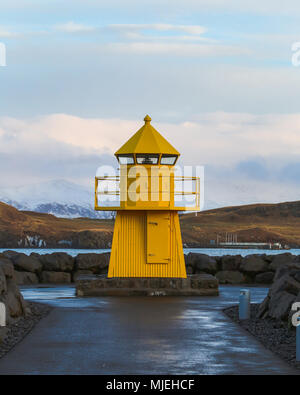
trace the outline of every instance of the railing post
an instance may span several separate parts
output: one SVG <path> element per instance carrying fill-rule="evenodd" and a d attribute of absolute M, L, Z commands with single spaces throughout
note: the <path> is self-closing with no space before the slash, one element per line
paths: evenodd
<path fill-rule="evenodd" d="M 4 303 L 0 302 L 0 327 L 5 327 L 6 325 L 6 307 Z"/>
<path fill-rule="evenodd" d="M 239 301 L 239 319 L 241 320 L 245 320 L 250 318 L 250 291 L 246 289 L 242 289 L 240 290 Z"/>
<path fill-rule="evenodd" d="M 99 207 L 98 206 L 98 179 L 99 178 L 95 177 L 95 208 Z"/>
<path fill-rule="evenodd" d="M 300 317 L 298 317 L 298 324 L 296 328 L 296 361 L 299 362 L 300 360 Z"/>

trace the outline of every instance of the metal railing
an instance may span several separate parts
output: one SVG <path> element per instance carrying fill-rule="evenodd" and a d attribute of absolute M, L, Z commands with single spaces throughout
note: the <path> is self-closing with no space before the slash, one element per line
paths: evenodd
<path fill-rule="evenodd" d="M 188 191 L 183 190 L 180 191 L 176 190 L 174 186 L 168 190 L 161 190 L 159 189 L 150 191 L 138 192 L 139 195 L 159 194 L 169 193 L 170 197 L 167 201 L 169 204 L 162 207 L 158 205 L 159 201 L 157 200 L 146 199 L 147 204 L 142 204 L 140 201 L 138 205 L 128 205 L 127 203 L 128 195 L 127 190 L 121 193 L 120 187 L 121 177 L 119 176 L 97 176 L 95 179 L 95 210 L 102 211 L 127 210 L 165 210 L 188 211 L 200 211 L 200 177 L 173 176 L 174 183 L 179 182 L 183 183 L 188 181 L 194 184 L 194 190 Z M 191 206 L 176 206 L 176 197 L 180 196 L 194 196 L 194 204 Z M 117 197 L 109 202 L 117 202 L 117 205 L 109 206 L 111 205 L 103 205 L 104 201 L 100 198 L 104 196 L 109 197 Z M 101 190 L 101 183 L 103 189 L 103 182 L 107 187 L 109 183 L 115 183 L 115 189 L 104 189 L 99 191 L 99 186 Z M 157 176 L 159 178 L 166 177 L 168 176 Z M 122 196 L 125 199 L 117 199 Z M 107 199 L 103 200 L 107 203 Z"/>

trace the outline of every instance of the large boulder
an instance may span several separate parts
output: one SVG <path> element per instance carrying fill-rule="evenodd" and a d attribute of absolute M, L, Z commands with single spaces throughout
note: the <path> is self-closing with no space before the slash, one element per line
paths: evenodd
<path fill-rule="evenodd" d="M 242 257 L 241 255 L 226 255 L 222 257 L 221 258 L 221 263 L 222 271 L 238 271 L 243 258 Z"/>
<path fill-rule="evenodd" d="M 280 320 L 287 320 L 290 313 L 292 304 L 295 300 L 295 295 L 293 295 L 285 291 L 284 291 L 276 293 L 271 299 L 270 298 L 268 309 L 268 316 L 275 319 Z"/>
<path fill-rule="evenodd" d="M 269 291 L 271 297 L 276 294 L 285 291 L 296 296 L 297 296 L 300 291 L 300 283 L 295 280 L 291 275 L 293 273 L 286 273 L 286 274 L 279 278 L 272 286 Z"/>
<path fill-rule="evenodd" d="M 54 252 L 56 253 L 41 255 L 40 258 L 41 263 L 42 261 L 43 271 L 52 272 L 50 271 L 57 272 L 72 272 L 74 268 L 74 258 L 67 254 L 68 253 L 58 252 Z"/>
<path fill-rule="evenodd" d="M 297 257 L 293 255 L 290 253 L 284 253 L 282 254 L 274 255 L 271 263 L 269 266 L 269 270 L 273 271 L 275 272 L 276 270 L 284 265 L 289 265 L 294 263 L 297 261 Z"/>
<path fill-rule="evenodd" d="M 300 267 L 298 263 L 290 263 L 278 267 L 278 268 L 275 273 L 274 278 L 274 282 L 278 281 L 279 279 L 287 274 L 291 274 L 293 273 L 295 274 L 300 272 Z"/>
<path fill-rule="evenodd" d="M 190 262 L 189 262 L 188 258 L 188 254 L 184 254 L 185 263 L 186 269 L 186 273 L 189 274 L 193 274 L 195 273 L 195 269 L 192 263 Z"/>
<path fill-rule="evenodd" d="M 39 280 L 36 274 L 35 273 L 27 272 L 20 272 L 16 271 L 15 274 L 16 283 L 19 285 L 23 285 L 38 284 L 39 282 Z"/>
<path fill-rule="evenodd" d="M 18 254 L 20 255 L 14 257 L 13 259 L 14 265 L 16 270 L 20 271 L 24 271 L 34 273 L 39 273 L 42 269 L 42 265 L 39 261 L 39 260 L 34 257 L 25 255 L 26 254 Z"/>
<path fill-rule="evenodd" d="M 300 280 L 300 270 L 292 266 L 290 268 L 288 264 L 278 267 L 274 277 L 274 282 L 270 288 L 267 296 L 260 306 L 257 314 L 258 318 L 264 318 L 269 317 L 273 319 L 287 321 L 291 314 L 291 307 L 298 297 L 300 301 Z"/>
<path fill-rule="evenodd" d="M 264 272 L 268 271 L 268 268 L 269 264 L 259 255 L 247 255 L 243 260 L 240 266 L 240 270 L 243 272 L 251 274 L 255 274 Z"/>
<path fill-rule="evenodd" d="M 1 267 L 0 268 L 0 295 L 5 293 L 7 292 L 6 277 Z"/>
<path fill-rule="evenodd" d="M 75 259 L 75 265 L 76 271 L 86 270 L 90 271 L 94 274 L 99 274 L 107 272 L 109 264 L 110 254 L 111 253 L 103 253 L 101 254 L 92 253 L 88 254 L 78 254 L 76 258 Z"/>
<path fill-rule="evenodd" d="M 3 271 L 6 277 L 11 278 L 13 278 L 14 274 L 14 267 L 12 263 L 9 259 L 0 256 L 0 267 Z"/>
<path fill-rule="evenodd" d="M 220 284 L 241 284 L 245 283 L 246 280 L 244 275 L 241 273 L 237 271 L 227 271 L 223 270 L 225 271 L 220 271 L 216 273 L 216 277 L 219 281 Z"/>
<path fill-rule="evenodd" d="M 26 314 L 26 304 L 20 292 L 18 287 L 15 282 L 14 279 L 6 279 L 7 286 L 7 290 L 5 294 L 0 297 L 0 301 L 2 301 L 6 306 L 8 314 L 7 313 L 8 318 L 8 322 L 10 318 L 16 318 Z"/>
<path fill-rule="evenodd" d="M 41 275 L 41 282 L 47 284 L 66 284 L 71 283 L 71 275 L 70 273 L 62 272 L 47 271 L 43 271 Z"/>
<path fill-rule="evenodd" d="M 270 295 L 268 294 L 267 296 L 259 306 L 257 314 L 257 318 L 266 318 L 268 315 L 268 311 L 270 299 Z"/>
<path fill-rule="evenodd" d="M 291 274 L 296 281 L 299 282 L 300 282 L 300 270 L 293 270 Z"/>
<path fill-rule="evenodd" d="M 275 255 L 263 254 L 262 256 L 265 261 L 269 263 L 271 263 L 273 260 Z"/>
<path fill-rule="evenodd" d="M 16 251 L 12 250 L 7 250 L 2 253 L 1 252 L 1 257 L 4 257 L 13 261 L 19 254 L 20 256 L 20 253 Z"/>
<path fill-rule="evenodd" d="M 274 272 L 266 272 L 258 274 L 255 277 L 255 283 L 260 284 L 272 284 L 274 277 Z"/>
<path fill-rule="evenodd" d="M 214 274 L 218 271 L 218 267 L 217 262 L 215 258 L 204 254 L 194 253 L 189 253 L 186 261 L 188 266 L 192 266 L 194 268 L 194 272 L 196 273 L 200 273 L 204 272 L 210 274 Z"/>
<path fill-rule="evenodd" d="M 26 303 L 23 298 L 15 281 L 15 274 L 14 270 L 9 262 L 2 262 L 0 269 L 0 302 L 3 302 L 5 304 L 7 313 L 7 321 L 8 323 L 15 318 L 25 315 L 29 309 L 26 305 Z"/>

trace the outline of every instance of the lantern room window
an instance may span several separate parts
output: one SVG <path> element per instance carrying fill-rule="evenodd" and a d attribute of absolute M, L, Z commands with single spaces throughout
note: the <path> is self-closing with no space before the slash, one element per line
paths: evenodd
<path fill-rule="evenodd" d="M 137 164 L 142 164 L 146 165 L 151 164 L 149 165 L 154 165 L 158 164 L 159 156 L 160 155 L 152 154 L 137 154 L 136 157 Z"/>
<path fill-rule="evenodd" d="M 162 155 L 161 160 L 161 164 L 164 165 L 174 165 L 178 157 L 177 155 Z"/>
<path fill-rule="evenodd" d="M 118 160 L 121 165 L 125 165 L 134 164 L 134 156 L 132 155 L 118 155 Z"/>

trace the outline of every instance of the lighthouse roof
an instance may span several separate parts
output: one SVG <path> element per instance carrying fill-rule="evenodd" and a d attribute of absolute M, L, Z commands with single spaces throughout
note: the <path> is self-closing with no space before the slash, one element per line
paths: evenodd
<path fill-rule="evenodd" d="M 147 114 L 144 119 L 145 123 L 119 150 L 115 152 L 115 155 L 134 154 L 147 154 L 145 153 L 154 154 L 181 155 L 150 123 L 152 118 Z"/>

